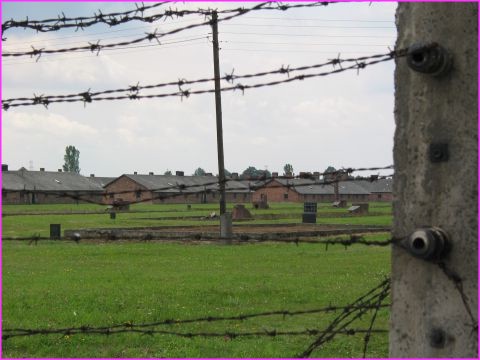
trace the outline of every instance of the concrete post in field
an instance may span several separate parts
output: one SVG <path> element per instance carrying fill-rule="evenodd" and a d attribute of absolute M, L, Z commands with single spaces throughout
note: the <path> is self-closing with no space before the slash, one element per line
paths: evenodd
<path fill-rule="evenodd" d="M 432 59 L 431 55 L 419 53 L 411 56 L 409 65 L 406 58 L 398 58 L 395 74 L 395 115 L 396 127 L 394 153 L 395 172 L 394 187 L 394 237 L 404 237 L 421 228 L 437 227 L 448 235 L 450 250 L 432 262 L 412 256 L 407 249 L 394 245 L 392 252 L 392 303 L 389 357 L 478 357 L 478 351 L 478 283 L 478 242 L 477 203 L 478 199 L 477 174 L 478 156 L 477 69 L 477 3 L 399 3 L 397 11 L 398 49 L 409 48 L 416 43 L 436 43 L 446 50 L 444 59 L 451 64 L 450 70 L 441 75 L 422 71 L 422 67 Z M 420 236 L 411 238 L 412 246 L 422 248 L 425 244 Z"/>
<path fill-rule="evenodd" d="M 220 236 L 224 239 L 226 243 L 230 244 L 232 236 L 232 224 L 231 213 L 226 213 L 226 183 L 224 161 L 223 131 L 222 118 L 221 92 L 220 77 L 219 52 L 218 27 L 218 15 L 216 11 L 212 11 L 212 38 L 213 50 L 215 85 L 216 124 L 217 130 L 217 143 L 218 163 L 219 173 L 220 213 Z"/>

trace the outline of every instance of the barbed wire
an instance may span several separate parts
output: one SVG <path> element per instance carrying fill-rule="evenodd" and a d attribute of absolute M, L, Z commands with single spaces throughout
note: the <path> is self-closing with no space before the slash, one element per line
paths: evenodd
<path fill-rule="evenodd" d="M 367 312 L 362 307 L 367 304 L 372 305 L 378 305 L 389 295 L 390 287 L 390 279 L 385 279 L 376 287 L 353 302 L 351 305 L 360 304 L 360 309 L 348 309 L 343 312 L 331 322 L 324 333 L 322 334 L 298 356 L 302 358 L 309 357 L 311 353 L 327 342 L 332 340 L 335 336 L 346 329 L 349 325 L 363 316 Z M 368 345 L 371 333 L 367 332 L 365 338 L 364 336 L 365 350 Z"/>
<path fill-rule="evenodd" d="M 284 320 L 288 317 L 325 313 L 349 310 L 354 310 L 362 308 L 372 309 L 376 309 L 378 305 L 367 305 L 360 307 L 355 305 L 337 306 L 330 305 L 322 308 L 305 310 L 296 310 L 294 311 L 288 310 L 268 311 L 256 313 L 243 314 L 232 316 L 210 316 L 188 319 L 167 319 L 159 321 L 147 323 L 140 323 L 126 322 L 114 325 L 97 327 L 86 326 L 52 329 L 35 329 L 13 328 L 2 329 L 3 332 L 14 333 L 26 333 L 30 335 L 47 334 L 67 334 L 82 333 L 85 331 L 110 331 L 126 329 L 136 329 L 149 328 L 167 325 L 181 325 L 199 323 L 210 323 L 228 321 L 243 321 L 254 318 L 277 316 L 282 316 Z M 380 304 L 380 308 L 387 308 L 391 304 Z"/>
<path fill-rule="evenodd" d="M 80 101 L 89 102 L 97 100 L 95 96 L 120 93 L 130 93 L 127 98 L 136 99 L 140 96 L 139 91 L 147 89 L 156 89 L 171 86 L 177 86 L 180 91 L 176 92 L 177 96 L 182 93 L 182 86 L 196 84 L 206 83 L 215 81 L 214 77 L 193 80 L 179 79 L 179 80 L 147 85 L 132 85 L 122 88 L 93 92 L 90 89 L 84 92 L 61 95 L 45 95 L 30 97 L 24 97 L 5 99 L 1 101 L 7 108 L 15 106 L 42 105 L 47 106 L 53 102 L 62 102 L 58 100 L 73 99 Z M 362 61 L 380 58 L 404 56 L 406 50 L 404 49 L 393 52 L 353 58 L 340 59 L 340 55 L 335 59 L 331 59 L 326 62 L 310 65 L 295 67 L 283 66 L 279 69 L 248 74 L 240 75 L 234 74 L 234 69 L 230 74 L 226 74 L 219 79 L 227 82 L 233 85 L 235 80 L 257 78 L 273 75 L 282 74 L 290 78 L 290 74 L 295 72 L 316 69 L 328 66 L 338 66 L 342 69 L 342 63 L 354 63 L 356 67 Z M 29 103 L 14 104 L 21 101 L 23 102 L 28 101 Z M 184 96 L 189 97 L 185 92 Z"/>
<path fill-rule="evenodd" d="M 32 29 L 38 32 L 48 32 L 57 31 L 67 28 L 74 28 L 78 31 L 97 24 L 105 24 L 111 27 L 126 23 L 132 21 L 139 21 L 148 23 L 152 23 L 160 20 L 175 19 L 181 18 L 187 15 L 198 15 L 209 16 L 214 10 L 219 14 L 235 14 L 239 15 L 253 11 L 264 10 L 279 10 L 284 11 L 296 8 L 307 8 L 323 6 L 327 6 L 334 2 L 318 2 L 303 4 L 284 4 L 280 2 L 265 2 L 254 6 L 250 8 L 240 7 L 232 9 L 220 10 L 207 9 L 187 10 L 181 10 L 169 8 L 159 13 L 146 16 L 144 12 L 170 3 L 167 1 L 161 3 L 147 6 L 135 4 L 136 9 L 122 12 L 103 14 L 101 10 L 89 17 L 77 17 L 69 18 L 63 13 L 55 18 L 40 20 L 29 20 L 28 17 L 24 20 L 9 20 L 2 23 L 2 35 L 9 29 L 14 28 Z"/>
<path fill-rule="evenodd" d="M 223 337 L 231 339 L 247 336 L 269 336 L 267 337 L 306 335 L 335 336 L 340 334 L 349 335 L 354 335 L 358 333 L 364 333 L 370 335 L 374 333 L 385 333 L 389 331 L 382 329 L 354 329 L 346 327 L 365 313 L 373 309 L 377 311 L 381 307 L 388 307 L 390 305 L 381 303 L 386 296 L 381 296 L 389 290 L 385 288 L 385 280 L 382 284 L 383 292 L 379 294 L 374 294 L 380 286 L 375 288 L 348 305 L 344 306 L 329 306 L 318 309 L 291 311 L 283 310 L 249 314 L 243 314 L 235 316 L 211 316 L 192 319 L 177 320 L 169 319 L 157 322 L 135 324 L 131 322 L 110 326 L 95 327 L 87 326 L 51 329 L 38 329 L 8 328 L 2 330 L 2 340 L 7 340 L 16 337 L 24 337 L 28 336 L 60 334 L 64 336 L 69 336 L 79 334 L 86 334 L 109 335 L 124 333 L 137 333 L 145 335 L 152 335 L 159 334 L 190 338 L 197 337 Z M 182 332 L 156 329 L 156 327 L 163 325 L 185 324 L 222 321 L 243 321 L 250 318 L 280 315 L 284 317 L 317 313 L 324 313 L 342 310 L 340 317 L 357 313 L 360 314 L 347 324 L 337 329 L 331 324 L 325 330 L 311 329 L 288 331 L 273 329 L 269 330 L 246 332 L 233 332 L 229 331 L 219 332 Z M 339 316 L 333 322 L 338 322 Z"/>
<path fill-rule="evenodd" d="M 253 238 L 246 234 L 242 234 L 235 240 L 239 243 L 260 243 L 265 242 L 288 243 L 293 243 L 298 246 L 300 244 L 324 244 L 327 252 L 329 245 L 342 245 L 346 249 L 353 245 L 359 245 L 385 247 L 392 245 L 400 245 L 405 238 L 392 238 L 385 240 L 368 240 L 359 233 L 370 232 L 367 230 L 358 230 L 358 234 L 350 234 L 348 238 L 342 237 L 331 238 L 325 235 L 326 239 L 311 239 L 312 235 L 299 235 L 292 239 L 280 238 L 282 239 L 274 238 Z M 220 240 L 218 235 L 216 236 L 194 233 L 177 235 L 173 236 L 171 233 L 157 234 L 147 233 L 138 238 L 138 240 L 148 241 L 165 239 L 175 241 L 188 239 L 195 240 Z M 30 246 L 32 244 L 38 245 L 38 241 L 47 240 L 53 240 L 49 237 L 43 236 L 34 233 L 32 236 L 22 237 L 3 237 L 2 240 L 7 241 L 28 241 Z M 106 232 L 97 236 L 100 238 L 105 237 L 109 240 L 115 240 L 119 237 L 106 229 Z M 82 240 L 81 233 L 76 233 L 78 234 L 61 239 L 74 241 L 78 243 Z M 303 236 L 308 239 L 302 239 Z"/>
<path fill-rule="evenodd" d="M 92 200 L 92 197 L 103 197 L 101 198 L 113 197 L 116 195 L 152 193 L 159 192 L 165 192 L 175 190 L 175 193 L 153 195 L 148 197 L 131 201 L 123 201 L 123 205 L 129 204 L 130 205 L 148 202 L 158 200 L 165 200 L 175 197 L 189 195 L 218 193 L 220 186 L 222 183 L 228 186 L 229 179 L 219 180 L 189 185 L 175 183 L 168 186 L 149 189 L 128 190 L 110 191 L 102 192 L 102 190 L 94 191 L 75 191 L 71 190 L 57 191 L 39 190 L 35 189 L 13 190 L 3 188 L 2 193 L 6 195 L 10 193 L 36 194 L 40 194 L 48 196 L 56 196 L 60 198 L 69 198 L 76 201 L 99 205 L 109 205 L 103 200 Z M 341 175 L 349 175 L 358 171 L 370 171 L 392 169 L 393 165 L 388 166 L 364 168 L 346 168 L 317 174 L 317 176 L 326 175 L 334 177 L 332 180 L 324 179 L 320 181 L 315 178 L 297 175 L 297 178 L 311 180 L 312 182 L 296 184 L 294 182 L 288 183 L 288 180 L 293 180 L 292 177 L 283 177 L 260 180 L 256 180 L 256 184 L 249 183 L 248 190 L 252 192 L 265 187 L 267 183 L 276 179 L 287 179 L 287 184 L 269 185 L 268 189 L 279 188 L 287 188 L 288 190 L 298 188 L 316 186 L 324 186 L 342 182 L 353 182 L 359 180 L 352 178 L 341 179 Z M 393 177 L 393 174 L 384 176 L 376 175 L 371 175 L 368 180 L 372 182 Z M 246 188 L 233 188 L 225 190 L 235 192 L 236 189 L 241 192 L 246 190 Z M 207 188 L 212 186 L 218 186 L 218 188 Z M 194 188 L 199 189 L 195 191 L 189 191 Z"/>
<path fill-rule="evenodd" d="M 52 332 L 37 332 L 34 330 L 9 334 L 2 334 L 2 340 L 7 340 L 16 337 L 22 337 L 38 335 L 60 334 L 64 336 L 70 336 L 79 334 L 88 335 L 110 335 L 130 333 L 135 333 L 145 335 L 168 335 L 186 338 L 192 338 L 197 337 L 210 338 L 221 337 L 227 339 L 233 339 L 241 337 L 262 336 L 266 337 L 289 336 L 298 336 L 327 334 L 327 330 L 309 329 L 293 331 L 285 331 L 274 329 L 269 330 L 267 329 L 261 331 L 241 332 L 228 331 L 222 332 L 180 332 L 164 330 L 121 329 L 113 330 L 106 329 L 102 330 L 90 329 L 86 327 L 78 331 Z M 346 335 L 352 336 L 357 334 L 366 333 L 388 333 L 387 329 L 345 329 L 340 331 L 336 331 L 335 334 Z"/>
<path fill-rule="evenodd" d="M 180 80 L 154 85 L 140 86 L 139 84 L 125 88 L 95 92 L 88 91 L 76 94 L 60 95 L 36 95 L 32 98 L 14 98 L 1 101 L 3 110 L 7 110 L 12 107 L 42 105 L 46 107 L 53 103 L 66 103 L 83 102 L 85 105 L 94 101 L 133 100 L 173 97 L 187 98 L 191 95 L 214 93 L 216 89 L 198 90 L 186 90 L 182 89 L 183 85 L 209 82 L 215 79 L 207 78 L 209 79 L 187 80 Z M 287 74 L 287 79 L 247 85 L 238 84 L 231 86 L 222 88 L 221 91 L 240 91 L 243 93 L 248 89 L 267 87 L 318 77 L 322 77 L 352 70 L 360 71 L 368 66 L 377 64 L 392 60 L 406 55 L 406 49 L 400 50 L 395 50 L 385 54 L 379 54 L 355 58 L 341 59 L 340 57 L 321 64 L 317 64 L 291 69 L 283 66 L 279 69 L 271 70 L 273 71 L 238 76 L 233 74 L 226 75 L 221 79 L 233 83 L 235 79 L 260 77 L 273 74 Z M 147 89 L 158 88 L 173 85 L 178 86 L 178 91 L 168 93 L 144 95 L 139 94 L 140 89 Z M 332 65 L 334 70 L 317 73 L 308 73 L 290 77 L 290 72 L 324 67 L 328 65 Z M 119 92 L 131 92 L 127 95 L 117 96 L 109 96 L 97 97 L 100 95 L 110 94 Z M 351 65 L 343 68 L 342 63 L 354 63 Z M 15 101 L 25 101 L 23 102 L 15 103 Z"/>
<path fill-rule="evenodd" d="M 470 326 L 472 327 L 472 331 L 478 333 L 478 320 L 476 319 L 470 306 L 468 297 L 465 293 L 463 286 L 463 280 L 458 273 L 451 269 L 443 262 L 438 262 L 437 264 L 449 280 L 451 280 L 460 296 L 463 304 L 471 322 Z"/>
<path fill-rule="evenodd" d="M 212 19 L 201 23 L 192 24 L 161 33 L 157 33 L 158 29 L 149 33 L 145 33 L 145 36 L 137 38 L 132 40 L 107 44 L 105 45 L 100 44 L 100 39 L 95 43 L 88 42 L 89 45 L 58 49 L 45 49 L 43 48 L 37 49 L 32 46 L 32 51 L 16 52 L 6 52 L 2 53 L 2 57 L 22 57 L 24 56 L 37 57 L 37 61 L 41 58 L 42 54 L 53 54 L 73 52 L 86 51 L 96 52 L 97 56 L 102 49 L 109 49 L 131 45 L 141 43 L 146 41 L 150 42 L 155 39 L 160 46 L 161 44 L 160 39 L 166 36 L 178 33 L 183 31 L 213 24 L 212 23 Z M 217 19 L 217 23 L 230 20 L 243 15 L 249 12 L 262 7 L 263 3 L 259 5 L 239 11 L 236 14 Z"/>
<path fill-rule="evenodd" d="M 331 238 L 323 239 L 301 239 L 297 237 L 293 239 L 255 239 L 255 242 L 269 242 L 292 243 L 298 245 L 302 243 L 309 244 L 325 244 L 325 250 L 328 250 L 329 245 L 343 245 L 346 250 L 349 246 L 356 245 L 375 246 L 384 247 L 399 244 L 406 237 L 396 238 L 398 237 L 393 237 L 389 239 L 380 241 L 374 240 L 368 240 L 363 236 L 356 234 L 351 234 L 348 238 L 342 237 Z M 248 235 L 244 235 L 244 241 L 249 241 Z"/>

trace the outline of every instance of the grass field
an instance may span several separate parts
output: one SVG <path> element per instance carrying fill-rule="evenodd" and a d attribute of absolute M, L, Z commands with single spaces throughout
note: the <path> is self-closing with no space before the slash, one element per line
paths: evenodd
<path fill-rule="evenodd" d="M 2 208 L 5 215 L 31 212 L 44 213 L 43 215 L 5 216 L 2 223 L 3 228 L 2 233 L 4 237 L 29 237 L 34 235 L 49 236 L 49 224 L 61 224 L 63 230 L 86 228 L 131 227 L 168 226 L 215 225 L 219 222 L 189 218 L 193 216 L 206 216 L 215 211 L 219 214 L 218 205 L 214 204 L 194 204 L 189 211 L 185 204 L 165 205 L 158 205 L 138 204 L 131 207 L 132 212 L 118 213 L 115 220 L 111 220 L 108 213 L 94 214 L 68 214 L 73 211 L 103 211 L 105 206 L 86 204 L 78 205 L 7 205 Z M 390 203 L 370 203 L 370 211 L 376 215 L 370 216 L 349 216 L 346 209 L 333 208 L 327 204 L 319 204 L 317 220 L 318 224 L 341 224 L 390 226 L 392 220 Z M 265 224 L 302 223 L 303 203 L 273 203 L 268 210 L 254 210 L 249 203 L 247 207 L 254 215 L 275 215 L 276 219 L 257 219 L 250 221 L 242 221 L 242 224 Z M 332 217 L 331 213 L 338 213 L 339 217 Z M 57 212 L 64 212 L 64 214 L 51 214 Z M 322 214 L 330 215 L 322 218 Z"/>
<path fill-rule="evenodd" d="M 80 243 L 43 241 L 34 246 L 18 240 L 2 243 L 3 259 L 3 328 L 52 328 L 84 326 L 107 326 L 128 322 L 138 323 L 209 316 L 221 316 L 277 310 L 306 310 L 331 305 L 345 305 L 367 292 L 388 276 L 390 269 L 390 248 L 367 247 L 356 245 L 345 250 L 342 246 L 330 246 L 328 250 L 317 244 L 300 245 L 271 243 L 234 245 L 164 243 L 152 242 Z M 316 336 L 298 336 L 219 338 L 181 338 L 169 335 L 148 336 L 139 334 L 61 336 L 57 334 L 12 338 L 2 342 L 3 357 L 294 357 L 307 348 Z M 183 332 L 244 332 L 270 330 L 301 331 L 307 329 L 324 329 L 338 313 L 286 316 L 275 316 L 231 322 L 202 323 L 187 325 L 164 325 L 161 329 Z M 33 215 L 3 217 L 4 230 L 17 234 L 38 231 L 54 217 L 58 220 L 72 219 L 70 226 L 96 227 L 101 222 L 93 215 Z M 314 353 L 312 357 L 362 357 L 363 335 L 339 336 Z M 386 357 L 388 353 L 388 334 L 372 334 L 366 357 Z M 133 224 L 149 223 L 158 227 L 149 220 L 136 219 L 143 213 L 118 214 L 115 227 L 127 220 Z M 386 210 L 384 216 L 356 217 L 359 222 L 391 222 L 390 208 L 380 204 Z M 380 309 L 374 328 L 388 329 L 388 309 Z M 144 205 L 144 211 L 185 212 L 185 205 L 150 208 Z M 301 204 L 275 204 L 272 211 L 302 211 Z M 350 327 L 365 329 L 370 325 L 370 313 Z M 331 223 L 352 220 L 352 218 L 326 218 Z M 387 239 L 388 233 L 368 236 L 376 240 Z M 199 209 L 207 213 L 217 208 L 211 206 Z M 172 220 L 174 224 L 184 225 L 190 221 Z M 112 223 L 105 214 L 105 227 Z M 19 210 L 15 208 L 4 208 L 4 212 Z M 41 211 L 59 210 L 54 206 Z M 193 206 L 192 212 L 200 210 Z"/>

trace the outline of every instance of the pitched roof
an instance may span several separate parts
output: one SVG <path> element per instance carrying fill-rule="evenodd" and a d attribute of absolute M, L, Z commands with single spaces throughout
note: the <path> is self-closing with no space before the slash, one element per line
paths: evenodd
<path fill-rule="evenodd" d="M 102 187 L 102 188 L 106 186 L 109 183 L 116 179 L 115 177 L 87 177 L 88 180 Z"/>
<path fill-rule="evenodd" d="M 214 176 L 186 176 L 164 175 L 138 175 L 125 174 L 124 176 L 129 178 L 147 189 L 155 192 L 170 193 L 178 193 L 179 191 L 187 193 L 192 193 L 201 191 L 206 189 L 212 191 L 216 191 L 219 189 L 218 182 L 218 178 Z M 226 192 L 248 192 L 250 191 L 248 187 L 239 181 L 231 180 L 226 181 Z"/>
<path fill-rule="evenodd" d="M 16 191 L 33 189 L 33 186 L 23 177 L 16 171 L 2 171 L 2 189 L 7 190 Z"/>
<path fill-rule="evenodd" d="M 393 189 L 393 181 L 392 177 L 387 179 L 379 179 L 374 181 L 364 180 L 355 180 L 355 183 L 362 187 L 366 190 L 372 193 L 391 193 Z"/>
<path fill-rule="evenodd" d="M 29 171 L 23 169 L 16 171 L 2 171 L 2 189 L 7 190 L 24 190 L 51 191 L 82 191 L 101 192 L 103 191 L 102 187 L 90 181 L 85 177 L 79 174 L 68 172 Z"/>
<path fill-rule="evenodd" d="M 295 179 L 275 178 L 270 181 L 275 181 L 279 183 L 284 186 L 290 186 L 298 193 L 302 195 L 329 195 L 334 194 L 334 186 L 331 184 L 324 184 L 320 181 L 316 181 L 311 179 Z M 371 193 L 352 181 L 339 181 L 339 194 L 350 195 L 354 194 L 357 195 L 367 195 Z"/>

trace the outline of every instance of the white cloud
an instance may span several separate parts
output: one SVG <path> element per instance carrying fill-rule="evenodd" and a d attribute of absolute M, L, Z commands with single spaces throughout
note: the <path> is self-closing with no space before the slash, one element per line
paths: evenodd
<path fill-rule="evenodd" d="M 64 116 L 53 113 L 39 114 L 11 112 L 8 116 L 4 115 L 2 119 L 3 127 L 7 132 L 19 132 L 23 133 L 34 134 L 37 136 L 60 136 L 64 137 L 77 136 L 92 136 L 98 134 L 98 130 L 92 127 L 71 120 Z"/>
<path fill-rule="evenodd" d="M 230 171 L 241 171 L 250 165 L 280 171 L 287 160 L 298 170 L 322 170 L 328 165 L 363 166 L 374 162 L 376 166 L 390 163 L 393 132 L 393 63 L 364 69 L 357 77 L 356 71 L 265 88 L 222 93 L 225 161 Z M 89 104 L 50 104 L 48 111 L 42 107 L 16 108 L 3 113 L 4 157 L 16 168 L 32 159 L 46 166 L 57 166 L 51 153 L 61 160 L 65 145 L 73 144 L 80 147 L 82 168 L 86 172 L 112 176 L 135 170 L 160 172 L 177 169 L 192 173 L 197 166 L 216 173 L 217 166 L 214 94 L 192 96 L 182 101 L 178 98 L 165 98 L 136 101 L 106 101 Z M 191 43 L 181 43 L 165 46 L 101 52 L 99 57 L 89 53 L 43 56 L 38 62 L 25 58 L 4 61 L 2 85 L 4 98 L 25 96 L 84 92 L 90 87 L 93 91 L 141 85 L 214 76 L 211 44 L 206 39 Z M 221 73 L 245 74 L 278 69 L 283 65 L 297 66 L 320 63 L 333 56 L 322 52 L 339 49 L 343 52 L 356 50 L 341 43 L 383 43 L 385 39 L 348 39 L 323 37 L 332 35 L 365 34 L 383 36 L 387 30 L 302 28 L 295 28 L 290 25 L 326 25 L 320 19 L 391 19 L 393 27 L 395 4 L 366 4 L 344 3 L 316 9 L 256 12 L 219 25 L 222 51 L 220 51 Z M 156 28 L 162 31 L 205 20 L 197 16 L 152 24 L 130 24 L 112 29 L 99 25 L 79 33 L 56 32 L 47 34 L 11 30 L 3 46 L 15 47 L 20 41 L 27 49 L 32 41 L 36 48 L 55 46 L 63 47 L 101 40 L 102 44 L 139 37 Z M 68 16 L 87 15 L 99 9 L 114 11 L 130 9 L 134 4 L 111 3 L 45 4 L 17 5 L 9 3 L 3 16 L 21 18 L 38 10 L 36 18 L 51 17 L 64 10 Z M 193 31 L 187 31 L 165 38 L 162 42 L 176 41 L 211 32 L 209 26 Z M 202 7 L 231 8 L 241 4 L 217 3 L 177 3 L 177 8 L 195 8 Z M 243 83 L 258 83 L 287 78 L 285 74 L 279 76 L 239 81 Z M 157 94 L 179 90 L 175 86 L 143 92 Z M 192 85 L 184 89 L 212 89 L 214 84 L 208 83 L 200 86 Z M 330 47 L 296 44 L 328 43 L 338 44 Z M 290 18 L 316 18 L 316 21 L 294 21 Z M 247 35 L 247 33 L 275 33 L 287 35 Z M 371 139 L 373 133 L 378 139 L 375 144 L 364 139 Z M 256 50 L 232 52 L 231 48 Z M 11 13 L 15 5 L 20 11 L 16 14 Z M 277 26 L 261 27 L 266 23 Z"/>

